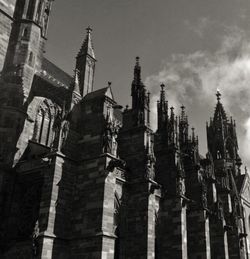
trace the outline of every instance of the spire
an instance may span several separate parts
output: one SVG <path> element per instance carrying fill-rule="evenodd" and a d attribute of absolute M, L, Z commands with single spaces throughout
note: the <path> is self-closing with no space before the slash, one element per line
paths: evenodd
<path fill-rule="evenodd" d="M 92 29 L 89 27 L 86 29 L 87 31 L 86 37 L 76 58 L 76 69 L 78 69 L 79 73 L 79 83 L 80 93 L 83 97 L 87 94 L 93 91 L 94 76 L 96 59 L 95 56 L 92 41 Z"/>
<path fill-rule="evenodd" d="M 223 124 L 227 123 L 227 118 L 226 113 L 222 104 L 220 100 L 221 100 L 221 94 L 218 89 L 216 94 L 217 100 L 217 104 L 215 110 L 213 121 L 213 122 L 217 122 L 217 124 L 223 126 Z"/>
<path fill-rule="evenodd" d="M 158 131 L 163 130 L 163 132 L 167 133 L 168 114 L 168 102 L 166 101 L 165 92 L 165 86 L 163 83 L 159 86 L 161 87 L 160 96 L 160 100 L 158 102 Z"/>
<path fill-rule="evenodd" d="M 181 114 L 179 118 L 179 134 L 180 146 L 182 147 L 188 143 L 188 135 L 189 137 L 188 131 L 189 129 L 188 118 L 185 111 L 185 107 L 183 104 L 181 107 Z"/>
<path fill-rule="evenodd" d="M 148 94 L 144 85 L 142 81 L 141 80 L 141 67 L 139 61 L 139 57 L 136 57 L 136 63 L 134 69 L 134 77 L 132 83 L 131 89 L 132 103 L 132 109 L 134 112 L 135 125 L 141 125 L 143 124 L 149 126 L 149 121 L 150 115 L 149 117 L 150 109 L 150 94 Z"/>
<path fill-rule="evenodd" d="M 196 139 L 195 134 L 195 128 L 193 127 L 191 128 L 192 132 L 192 139 L 191 139 L 193 143 L 194 143 Z"/>
<path fill-rule="evenodd" d="M 220 93 L 219 89 L 217 89 L 217 93 L 216 94 L 218 103 L 219 102 L 220 102 L 221 97 L 221 93 Z"/>
<path fill-rule="evenodd" d="M 183 104 L 181 107 L 181 114 L 180 121 L 184 121 L 182 122 L 186 121 L 187 117 L 185 111 L 185 107 Z"/>
<path fill-rule="evenodd" d="M 141 81 L 141 67 L 139 62 L 140 60 L 140 59 L 137 55 L 136 59 L 136 63 L 134 69 L 134 83 L 140 83 Z"/>
<path fill-rule="evenodd" d="M 164 91 L 165 85 L 163 83 L 160 85 L 161 89 L 161 98 L 160 99 L 162 104 L 166 103 L 165 102 L 165 89 Z"/>
<path fill-rule="evenodd" d="M 144 109 L 145 100 L 148 98 L 145 98 L 146 91 L 144 86 L 142 82 L 141 81 L 141 67 L 139 62 L 140 58 L 138 57 L 136 57 L 136 63 L 134 69 L 134 78 L 132 84 L 131 90 L 132 102 L 132 107 L 133 109 L 137 108 L 138 109 L 140 105 L 141 107 L 139 108 Z"/>
<path fill-rule="evenodd" d="M 96 60 L 94 51 L 93 47 L 92 38 L 92 32 L 93 30 L 89 27 L 87 28 L 86 29 L 87 33 L 84 41 L 78 54 L 78 57 L 83 55 L 87 55 L 91 57 L 95 60 Z"/>
<path fill-rule="evenodd" d="M 238 155 L 238 148 L 236 131 L 234 123 L 232 117 L 228 120 L 227 116 L 222 103 L 221 102 L 221 94 L 218 89 L 216 94 L 217 102 L 213 118 L 207 126 L 207 138 L 208 148 L 214 159 L 227 159 L 227 161 L 232 161 L 236 159 Z"/>

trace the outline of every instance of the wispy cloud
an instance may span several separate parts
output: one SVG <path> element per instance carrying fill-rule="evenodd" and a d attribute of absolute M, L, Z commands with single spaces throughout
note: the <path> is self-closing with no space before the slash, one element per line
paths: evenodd
<path fill-rule="evenodd" d="M 167 85 L 168 91 L 168 97 L 170 104 L 178 107 L 183 104 L 189 107 L 191 120 L 197 125 L 199 133 L 202 133 L 201 140 L 204 151 L 205 149 L 205 136 L 204 132 L 205 124 L 212 112 L 216 102 L 215 96 L 216 90 L 220 89 L 222 96 L 222 101 L 229 116 L 231 115 L 236 119 L 240 153 L 245 163 L 250 164 L 250 41 L 241 29 L 234 27 L 225 29 L 225 35 L 221 36 L 221 43 L 217 50 L 213 53 L 205 51 L 198 51 L 191 54 L 174 54 L 171 59 L 164 64 L 161 71 L 157 74 L 147 77 L 146 82 L 153 94 L 153 100 L 156 100 L 158 96 L 159 85 L 162 81 Z M 152 107 L 153 117 L 153 124 L 156 125 L 156 109 L 154 103 Z M 203 124 L 194 121 L 202 120 Z"/>
<path fill-rule="evenodd" d="M 194 22 L 192 22 L 188 20 L 185 20 L 184 23 L 189 30 L 192 31 L 200 37 L 204 37 L 203 36 L 205 32 L 214 22 L 208 17 L 200 17 Z"/>

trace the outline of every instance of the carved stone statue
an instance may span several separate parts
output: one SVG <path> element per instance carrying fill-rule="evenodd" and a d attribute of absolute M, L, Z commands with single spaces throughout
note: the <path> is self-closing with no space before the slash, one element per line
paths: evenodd
<path fill-rule="evenodd" d="M 40 232 L 39 228 L 39 224 L 37 220 L 32 234 L 32 250 L 33 256 L 37 256 L 38 254 L 39 245 L 38 240 L 37 241 Z"/>
<path fill-rule="evenodd" d="M 45 3 L 44 12 L 42 18 L 41 24 L 43 33 L 43 35 L 46 35 L 47 31 L 49 17 L 50 11 L 50 3 L 49 1 Z"/>
<path fill-rule="evenodd" d="M 182 196 L 184 196 L 186 191 L 185 186 L 184 179 L 182 178 L 178 178 L 176 182 L 176 191 L 177 195 Z"/>
<path fill-rule="evenodd" d="M 120 127 L 119 123 L 114 120 L 112 121 L 108 116 L 106 123 L 106 125 L 103 136 L 103 152 L 105 153 L 109 153 L 115 156 L 117 156 L 117 138 Z"/>
<path fill-rule="evenodd" d="M 59 142 L 58 149 L 60 152 L 65 145 L 66 141 L 66 140 L 68 136 L 69 128 L 69 121 L 65 120 L 64 120 L 61 125 L 61 128 Z"/>
<path fill-rule="evenodd" d="M 103 139 L 103 152 L 106 153 L 112 153 L 112 127 L 110 122 L 108 122 L 105 129 Z"/>
<path fill-rule="evenodd" d="M 154 169 L 155 159 L 153 154 L 148 154 L 146 160 L 146 179 L 154 179 L 155 177 Z"/>

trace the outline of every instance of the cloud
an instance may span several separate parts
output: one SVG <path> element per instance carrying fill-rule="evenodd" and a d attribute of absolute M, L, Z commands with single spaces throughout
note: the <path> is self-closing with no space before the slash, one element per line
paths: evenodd
<path fill-rule="evenodd" d="M 159 86 L 163 81 L 167 86 L 167 95 L 170 104 L 178 108 L 183 104 L 188 108 L 190 120 L 196 127 L 201 139 L 201 149 L 203 153 L 206 152 L 205 122 L 213 115 L 213 111 L 216 104 L 215 94 L 217 89 L 220 89 L 222 96 L 222 101 L 228 116 L 232 116 L 236 120 L 239 146 L 241 155 L 244 162 L 250 165 L 250 41 L 241 29 L 234 27 L 226 27 L 225 34 L 221 36 L 220 45 L 217 50 L 212 53 L 207 51 L 199 51 L 189 54 L 174 54 L 169 61 L 165 62 L 161 70 L 158 74 L 152 75 L 146 78 L 145 83 L 150 89 L 154 100 L 158 99 L 159 91 Z M 154 128 L 156 124 L 156 104 L 152 101 L 153 124 Z"/>
<path fill-rule="evenodd" d="M 189 20 L 185 20 L 184 23 L 189 30 L 192 31 L 200 37 L 202 38 L 205 32 L 214 22 L 208 17 L 199 17 L 196 22 L 190 22 Z"/>

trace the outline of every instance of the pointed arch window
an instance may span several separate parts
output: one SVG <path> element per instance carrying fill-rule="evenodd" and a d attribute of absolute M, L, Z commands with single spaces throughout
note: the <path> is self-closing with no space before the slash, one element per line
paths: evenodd
<path fill-rule="evenodd" d="M 31 66 L 33 65 L 33 61 L 34 57 L 32 50 L 29 54 L 28 64 Z"/>
<path fill-rule="evenodd" d="M 54 125 L 55 116 L 56 116 L 59 110 L 59 107 L 55 104 L 50 101 L 46 100 L 42 103 L 42 104 L 39 109 L 36 117 L 33 136 L 33 140 L 41 144 L 48 146 L 52 146 L 54 139 L 55 134 L 53 125 Z"/>
<path fill-rule="evenodd" d="M 27 39 L 28 37 L 28 35 L 29 31 L 27 27 L 26 26 L 23 30 L 22 37 L 23 39 Z"/>
<path fill-rule="evenodd" d="M 40 22 L 41 16 L 43 6 L 43 2 L 44 1 L 40 0 L 38 6 L 36 14 L 36 18 L 35 20 L 38 24 Z"/>
<path fill-rule="evenodd" d="M 230 159 L 234 159 L 235 157 L 235 152 L 233 143 L 231 139 L 229 139 L 231 138 L 227 139 L 226 144 L 226 156 L 227 156 L 226 158 Z"/>
<path fill-rule="evenodd" d="M 27 13 L 27 19 L 33 20 L 34 12 L 35 8 L 36 0 L 30 0 Z"/>

